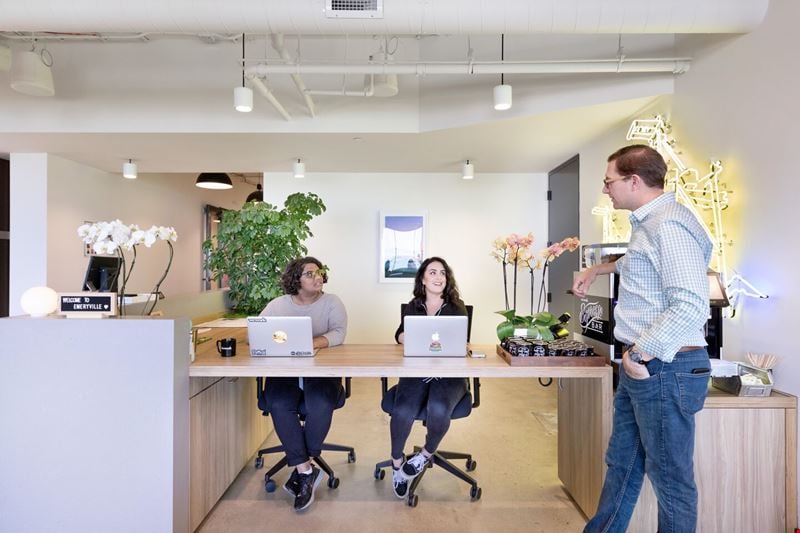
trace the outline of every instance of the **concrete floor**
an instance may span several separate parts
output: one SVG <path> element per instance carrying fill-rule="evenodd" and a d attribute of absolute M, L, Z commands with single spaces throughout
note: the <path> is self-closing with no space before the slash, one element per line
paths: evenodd
<path fill-rule="evenodd" d="M 556 385 L 543 389 L 535 379 L 481 380 L 481 405 L 467 418 L 454 421 L 440 449 L 469 452 L 477 462 L 477 468 L 472 474 L 482 487 L 482 499 L 470 502 L 469 486 L 436 466 L 427 472 L 418 489 L 419 503 L 415 509 L 393 495 L 390 473 L 381 482 L 373 478 L 374 464 L 389 456 L 389 417 L 380 410 L 380 381 L 376 379 L 353 379 L 351 397 L 343 408 L 336 411 L 328 442 L 352 445 L 356 448 L 357 463 L 347 464 L 345 453 L 326 452 L 324 456 L 341 480 L 339 489 L 328 489 L 325 477 L 317 490 L 314 504 L 304 513 L 295 513 L 289 496 L 282 488 L 289 470 L 277 474 L 278 490 L 268 495 L 263 486 L 263 470 L 255 470 L 251 463 L 246 466 L 199 529 L 203 533 L 268 531 L 381 532 L 456 532 L 511 531 L 568 533 L 581 531 L 587 521 L 563 489 L 557 475 L 557 444 Z M 406 448 L 423 444 L 425 428 L 417 423 Z M 265 445 L 276 445 L 277 437 L 271 433 Z M 265 468 L 275 462 L 274 457 L 265 456 Z"/>

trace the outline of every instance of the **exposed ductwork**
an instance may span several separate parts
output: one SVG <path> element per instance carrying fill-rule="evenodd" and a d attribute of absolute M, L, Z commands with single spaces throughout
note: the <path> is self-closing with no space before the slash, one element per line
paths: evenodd
<path fill-rule="evenodd" d="M 364 18 L 330 17 L 326 15 L 325 0 L 275 0 L 256 2 L 249 0 L 230 0 L 226 2 L 171 0 L 167 2 L 132 2 L 128 0 L 89 0 L 82 2 L 67 2 L 60 0 L 0 0 L 3 31 L 116 32 L 266 34 L 360 34 L 365 35 L 478 34 L 585 33 L 741 33 L 750 31 L 764 19 L 769 0 L 492 0 L 393 1 L 382 13 L 382 17 Z"/>

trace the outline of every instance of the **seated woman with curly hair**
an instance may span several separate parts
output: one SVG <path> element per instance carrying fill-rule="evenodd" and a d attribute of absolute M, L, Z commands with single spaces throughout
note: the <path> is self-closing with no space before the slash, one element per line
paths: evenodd
<path fill-rule="evenodd" d="M 265 381 L 264 396 L 277 434 L 281 442 L 285 446 L 288 465 L 296 467 L 284 487 L 286 491 L 295 497 L 294 508 L 298 511 L 308 508 L 314 500 L 314 491 L 322 476 L 322 471 L 311 463 L 311 458 L 320 456 L 322 444 L 331 426 L 333 413 L 344 393 L 341 378 L 318 377 L 314 378 L 268 377 Z M 347 315 L 343 304 L 337 296 L 322 292 L 323 284 L 327 282 L 327 271 L 320 261 L 312 256 L 292 260 L 287 266 L 281 280 L 285 294 L 270 301 L 260 316 L 309 316 L 312 320 L 313 346 L 317 349 L 342 344 L 346 335 Z M 300 422 L 298 414 L 300 406 L 304 401 L 306 414 L 304 427 Z"/>

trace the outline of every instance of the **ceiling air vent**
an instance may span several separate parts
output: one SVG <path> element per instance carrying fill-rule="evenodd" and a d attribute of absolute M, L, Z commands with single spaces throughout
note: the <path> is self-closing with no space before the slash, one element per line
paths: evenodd
<path fill-rule="evenodd" d="M 326 0 L 326 16 L 329 18 L 383 18 L 383 0 Z"/>

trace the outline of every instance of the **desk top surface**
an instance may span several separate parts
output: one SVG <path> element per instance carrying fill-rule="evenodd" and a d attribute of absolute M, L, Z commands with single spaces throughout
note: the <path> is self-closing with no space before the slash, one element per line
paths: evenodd
<path fill-rule="evenodd" d="M 611 378 L 611 367 L 528 367 L 510 366 L 500 357 L 495 354 L 495 345 L 471 345 L 472 350 L 480 350 L 487 354 L 485 358 L 460 357 L 455 358 L 417 357 L 403 357 L 402 345 L 392 344 L 359 345 L 347 344 L 321 350 L 313 357 L 271 357 L 265 358 L 249 356 L 246 343 L 246 329 L 228 328 L 221 331 L 212 330 L 202 335 L 208 335 L 213 339 L 197 346 L 195 361 L 190 366 L 190 377 L 216 377 L 229 376 L 256 377 L 260 376 L 375 377 L 563 377 Z M 217 353 L 214 340 L 221 337 L 233 337 L 237 339 L 237 355 L 233 357 L 222 357 Z"/>

